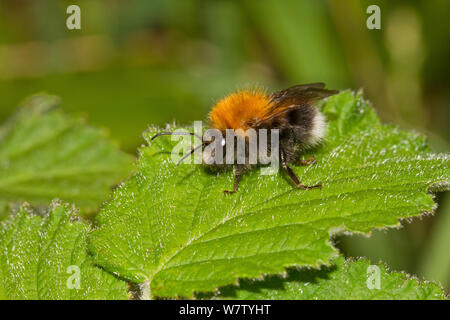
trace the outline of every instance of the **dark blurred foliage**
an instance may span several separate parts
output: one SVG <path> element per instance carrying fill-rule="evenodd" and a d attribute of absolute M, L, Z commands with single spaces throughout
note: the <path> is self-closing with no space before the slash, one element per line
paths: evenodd
<path fill-rule="evenodd" d="M 106 127 L 125 150 L 132 152 L 142 143 L 141 132 L 150 124 L 163 124 L 174 121 L 185 123 L 204 118 L 217 99 L 238 88 L 250 85 L 260 85 L 272 91 L 294 84 L 321 81 L 334 89 L 363 88 L 384 121 L 426 133 L 435 152 L 448 152 L 450 107 L 450 1 L 446 0 L 401 1 L 315 0 L 243 0 L 239 1 L 185 0 L 80 0 L 74 2 L 81 7 L 82 30 L 67 30 L 66 25 L 66 8 L 75 1 L 40 0 L 0 0 L 0 118 L 4 121 L 21 99 L 35 92 L 44 91 L 61 96 L 65 110 L 86 115 L 91 123 Z M 336 239 L 336 243 L 346 254 L 367 256 L 373 260 L 383 259 L 394 269 L 405 270 L 431 280 L 438 280 L 450 288 L 450 251 L 447 247 L 450 242 L 450 199 L 447 193 L 439 195 L 440 208 L 435 217 L 413 222 L 400 231 L 375 232 L 371 238 L 343 237 Z M 381 30 L 368 30 L 366 26 L 366 7 L 376 3 L 381 9 Z"/>

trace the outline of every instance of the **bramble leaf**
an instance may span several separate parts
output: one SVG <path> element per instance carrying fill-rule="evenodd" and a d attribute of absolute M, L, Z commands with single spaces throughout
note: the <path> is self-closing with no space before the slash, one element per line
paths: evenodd
<path fill-rule="evenodd" d="M 89 238 L 89 247 L 97 264 L 133 282 L 146 282 L 150 289 L 150 296 L 180 296 L 191 297 L 196 292 L 207 291 L 236 282 L 238 278 L 255 278 L 265 274 L 280 273 L 290 266 L 317 267 L 330 264 L 330 259 L 338 253 L 329 239 L 339 233 L 368 233 L 375 228 L 400 227 L 399 219 L 417 216 L 435 210 L 435 204 L 429 192 L 449 189 L 449 155 L 430 153 L 422 136 L 381 124 L 370 105 L 360 95 L 347 91 L 332 97 L 322 108 L 329 124 L 327 140 L 321 147 L 312 151 L 318 162 L 310 166 L 293 168 L 305 185 L 323 183 L 323 189 L 301 190 L 294 188 L 282 172 L 271 176 L 263 175 L 257 170 L 245 175 L 236 194 L 224 196 L 222 191 L 231 187 L 233 182 L 233 172 L 212 174 L 201 166 L 185 164 L 178 167 L 171 161 L 170 155 L 175 143 L 167 136 L 152 141 L 148 139 L 159 129 L 153 128 L 144 134 L 150 145 L 140 149 L 137 173 L 113 193 L 113 199 L 105 205 L 97 217 L 98 227 Z"/>
<path fill-rule="evenodd" d="M 132 157 L 119 150 L 106 136 L 104 131 L 85 125 L 82 120 L 66 115 L 58 108 L 59 101 L 56 97 L 41 94 L 31 97 L 18 110 L 0 129 L 0 206 L 4 213 L 7 206 L 18 208 L 25 200 L 35 207 L 45 208 L 56 197 L 76 204 L 83 212 L 96 210 L 102 202 L 107 199 L 111 186 L 119 182 L 132 171 Z"/>
<path fill-rule="evenodd" d="M 262 300 L 269 299 L 292 300 L 350 300 L 354 299 L 367 300 L 387 299 L 400 300 L 426 300 L 445 299 L 444 292 L 438 284 L 419 280 L 404 273 L 396 272 L 390 272 L 383 263 L 372 264 L 366 259 L 346 260 L 342 257 L 338 257 L 332 260 L 333 266 L 323 268 L 319 270 L 301 270 L 289 269 L 285 277 L 271 276 L 261 281 L 241 280 L 239 287 L 229 286 L 221 289 L 217 299 L 247 299 Z"/>
<path fill-rule="evenodd" d="M 86 239 L 90 226 L 86 223 L 80 221 L 73 208 L 58 202 L 53 202 L 45 218 L 35 215 L 27 204 L 22 206 L 18 212 L 7 219 L 0 224 L 0 300 L 9 299 L 128 299 L 127 283 L 122 281 L 98 267 L 94 266 L 86 248 Z"/>

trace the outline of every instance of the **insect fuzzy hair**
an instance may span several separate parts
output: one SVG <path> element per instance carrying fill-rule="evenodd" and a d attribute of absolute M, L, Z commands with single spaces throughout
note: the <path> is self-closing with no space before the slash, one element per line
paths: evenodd
<path fill-rule="evenodd" d="M 257 130 L 267 129 L 268 133 L 267 140 L 270 146 L 270 129 L 279 129 L 279 154 L 281 167 L 286 171 L 291 179 L 298 188 L 306 189 L 321 187 L 321 185 L 309 186 L 304 186 L 287 163 L 295 163 L 299 161 L 301 152 L 319 144 L 325 136 L 326 130 L 325 116 L 315 107 L 315 103 L 337 93 L 337 91 L 325 89 L 324 83 L 313 83 L 311 84 L 294 86 L 287 89 L 269 94 L 259 88 L 238 91 L 218 101 L 209 114 L 209 122 L 211 127 L 221 131 L 224 137 L 227 129 L 232 129 L 236 132 L 246 132 L 249 128 Z M 247 137 L 246 136 L 245 164 L 236 164 L 234 187 L 233 191 L 227 193 L 236 193 L 240 175 L 249 168 L 248 159 L 249 154 Z M 213 141 L 203 143 L 191 152 L 192 153 L 199 148 L 207 145 Z M 160 135 L 173 134 L 168 132 L 162 132 L 151 139 L 153 139 Z M 172 133 L 176 134 L 185 134 L 196 135 L 192 133 Z M 187 154 L 181 161 L 191 155 Z M 227 146 L 221 145 L 225 150 Z M 220 147 L 220 143 L 215 145 Z M 310 164 L 305 162 L 301 164 Z"/>

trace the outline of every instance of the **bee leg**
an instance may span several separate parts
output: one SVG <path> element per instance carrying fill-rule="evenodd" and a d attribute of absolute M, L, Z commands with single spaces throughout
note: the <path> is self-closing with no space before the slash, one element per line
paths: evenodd
<path fill-rule="evenodd" d="M 233 190 L 224 190 L 223 193 L 226 194 L 233 194 L 237 192 L 241 175 L 245 172 L 246 168 L 245 166 L 241 165 L 236 165 L 234 181 L 234 185 Z"/>
<path fill-rule="evenodd" d="M 226 194 L 233 194 L 237 192 L 239 184 L 240 177 L 241 175 L 239 171 L 237 169 L 235 174 L 234 181 L 234 186 L 232 191 L 228 190 L 224 190 L 223 193 Z"/>
<path fill-rule="evenodd" d="M 315 157 L 313 156 L 311 156 L 306 159 L 300 159 L 296 164 L 303 166 L 311 165 L 315 163 L 316 161 Z"/>
<path fill-rule="evenodd" d="M 282 167 L 287 173 L 297 188 L 304 189 L 302 190 L 307 190 L 315 188 L 322 188 L 322 185 L 320 184 L 315 185 L 311 186 L 306 186 L 302 184 L 297 176 L 294 171 L 290 168 L 286 162 L 285 156 L 283 152 L 280 153 L 281 159 L 281 163 Z"/>

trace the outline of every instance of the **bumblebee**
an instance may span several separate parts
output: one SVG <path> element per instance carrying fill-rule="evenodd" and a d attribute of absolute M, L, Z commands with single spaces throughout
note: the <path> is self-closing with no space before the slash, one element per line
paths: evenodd
<path fill-rule="evenodd" d="M 225 135 L 227 129 L 247 131 L 248 129 L 265 130 L 279 129 L 279 163 L 281 167 L 288 175 L 297 188 L 304 189 L 321 188 L 321 184 L 310 186 L 303 185 L 289 164 L 306 165 L 315 163 L 314 157 L 304 160 L 300 158 L 302 152 L 319 144 L 325 136 L 326 130 L 325 118 L 315 105 L 319 101 L 337 93 L 338 91 L 325 89 L 324 83 L 311 83 L 313 84 L 297 85 L 287 89 L 268 94 L 258 89 L 238 91 L 222 99 L 214 106 L 209 114 L 209 125 L 213 128 L 220 131 Z M 246 163 L 242 164 L 235 164 L 234 190 L 224 190 L 225 195 L 237 192 L 240 178 L 245 171 L 253 166 Z M 161 132 L 152 137 L 152 140 L 161 135 L 184 134 L 195 135 L 194 133 L 168 132 Z M 211 142 L 204 142 L 180 160 L 179 164 L 196 150 L 209 144 Z M 225 147 L 224 139 L 221 147 Z M 248 157 L 248 147 L 245 152 Z"/>

